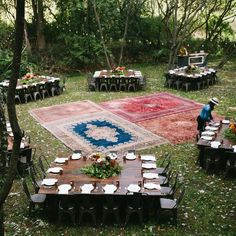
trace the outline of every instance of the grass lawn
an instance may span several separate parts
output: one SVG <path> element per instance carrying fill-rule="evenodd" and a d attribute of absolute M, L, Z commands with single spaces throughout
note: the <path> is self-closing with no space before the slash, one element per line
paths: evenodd
<path fill-rule="evenodd" d="M 186 143 L 179 145 L 165 145 L 155 148 L 144 150 L 147 153 L 154 153 L 158 156 L 169 151 L 172 155 L 172 165 L 174 170 L 179 172 L 186 188 L 186 193 L 178 213 L 178 226 L 174 227 L 169 221 L 158 225 L 154 221 L 142 226 L 138 225 L 131 225 L 124 228 L 120 227 L 98 226 L 97 228 L 89 227 L 84 227 L 60 226 L 50 223 L 38 213 L 34 214 L 32 218 L 28 218 L 28 206 L 26 197 L 21 188 L 20 179 L 16 180 L 7 201 L 5 208 L 6 215 L 5 219 L 6 235 L 107 235 L 181 235 L 236 235 L 236 183 L 235 179 L 226 179 L 222 176 L 208 175 L 195 164 L 198 155 L 198 151 L 195 143 Z M 64 103 L 83 100 L 90 100 L 97 103 L 114 99 L 129 97 L 161 92 L 165 91 L 203 103 L 207 103 L 209 98 L 216 97 L 220 100 L 220 104 L 216 107 L 215 111 L 224 116 L 233 116 L 236 120 L 236 64 L 235 61 L 226 65 L 224 70 L 218 72 L 220 83 L 203 90 L 186 92 L 168 89 L 163 86 L 164 82 L 163 74 L 165 65 L 133 65 L 131 69 L 138 69 L 148 76 L 146 91 L 142 91 L 133 93 L 119 92 L 87 92 L 87 86 L 86 75 L 82 74 L 77 76 L 66 76 L 66 90 L 62 95 L 26 104 L 17 105 L 18 118 L 21 126 L 31 137 L 31 142 L 37 149 L 37 154 L 44 153 L 51 161 L 58 155 L 67 155 L 72 152 L 58 140 L 36 122 L 28 113 L 30 109 Z"/>

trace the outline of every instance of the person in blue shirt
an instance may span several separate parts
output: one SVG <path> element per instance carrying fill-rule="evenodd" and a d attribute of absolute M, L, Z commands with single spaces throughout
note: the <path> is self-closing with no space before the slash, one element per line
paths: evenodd
<path fill-rule="evenodd" d="M 199 136 L 205 129 L 206 123 L 211 121 L 212 120 L 213 120 L 212 114 L 211 113 L 213 109 L 214 111 L 214 106 L 219 104 L 219 102 L 217 98 L 215 97 L 209 100 L 208 104 L 204 105 L 201 111 L 200 112 L 199 116 L 197 118 L 197 129 L 199 132 Z"/>

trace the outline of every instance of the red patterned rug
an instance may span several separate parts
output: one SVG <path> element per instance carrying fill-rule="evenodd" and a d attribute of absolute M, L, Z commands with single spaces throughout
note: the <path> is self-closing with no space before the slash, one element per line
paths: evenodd
<path fill-rule="evenodd" d="M 197 124 L 196 119 L 198 115 L 200 110 L 198 109 L 194 109 L 196 110 L 191 110 L 187 112 L 184 112 L 156 118 L 138 122 L 136 123 L 141 126 L 155 134 L 159 135 L 165 138 L 171 142 L 173 144 L 175 144 L 187 142 L 192 142 L 195 140 L 197 132 Z M 214 113 L 213 112 L 213 116 L 215 121 L 219 121 L 222 117 Z"/>
<path fill-rule="evenodd" d="M 191 100 L 176 96 L 172 94 L 163 92 L 163 93 L 154 94 L 150 95 L 131 98 L 120 99 L 107 102 L 100 103 L 99 105 L 108 110 L 126 119 L 135 123 L 142 121 L 156 118 L 185 112 L 189 112 L 189 111 L 197 108 L 200 109 L 202 105 Z"/>

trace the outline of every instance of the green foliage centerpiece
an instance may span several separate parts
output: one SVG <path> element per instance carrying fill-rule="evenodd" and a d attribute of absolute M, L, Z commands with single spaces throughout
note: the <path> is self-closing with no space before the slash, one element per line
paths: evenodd
<path fill-rule="evenodd" d="M 117 66 L 119 67 L 114 68 L 111 72 L 112 75 L 124 75 L 125 67 Z"/>
<path fill-rule="evenodd" d="M 108 156 L 104 154 L 100 153 L 96 153 L 91 156 L 91 158 L 94 162 L 92 164 L 81 168 L 81 172 L 92 177 L 103 179 L 118 175 L 121 172 L 122 168 L 116 160 L 110 160 L 112 159 Z"/>
<path fill-rule="evenodd" d="M 200 73 L 200 70 L 198 66 L 192 64 L 188 65 L 188 66 L 185 71 L 187 74 L 196 74 Z"/>
<path fill-rule="evenodd" d="M 236 123 L 232 122 L 231 122 L 228 129 L 226 129 L 224 133 L 224 137 L 236 142 Z"/>

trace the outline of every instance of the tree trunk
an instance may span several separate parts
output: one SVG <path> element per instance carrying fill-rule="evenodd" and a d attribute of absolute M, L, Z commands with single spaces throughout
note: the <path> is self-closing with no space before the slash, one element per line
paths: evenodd
<path fill-rule="evenodd" d="M 37 42 L 36 42 L 38 50 L 41 51 L 39 50 L 44 50 L 46 46 L 44 31 L 44 15 L 43 0 L 38 0 L 37 11 L 38 9 L 37 15 L 38 19 L 37 17 Z"/>
<path fill-rule="evenodd" d="M 3 205 L 0 209 L 0 235 L 4 235 L 4 214 Z"/>
<path fill-rule="evenodd" d="M 224 65 L 228 62 L 233 55 L 235 55 L 236 51 L 236 47 L 234 47 L 230 46 L 226 51 L 226 52 L 224 56 L 220 62 L 216 67 L 218 69 L 222 69 Z"/>
<path fill-rule="evenodd" d="M 111 65 L 107 50 L 107 49 L 104 38 L 101 25 L 99 16 L 96 8 L 96 4 L 95 0 L 93 0 L 93 5 L 95 16 L 97 21 L 100 34 L 101 38 L 101 41 L 103 48 L 107 63 L 108 68 L 111 69 Z"/>
<path fill-rule="evenodd" d="M 16 9 L 15 33 L 14 52 L 12 67 L 12 76 L 10 80 L 7 96 L 7 106 L 9 119 L 12 129 L 14 136 L 13 148 L 9 166 L 7 170 L 6 177 L 3 182 L 0 191 L 0 218 L 1 216 L 0 225 L 0 229 L 4 229 L 3 220 L 3 206 L 12 186 L 15 175 L 17 170 L 17 166 L 20 150 L 20 146 L 22 135 L 22 133 L 17 120 L 15 102 L 15 93 L 17 82 L 17 80 L 19 77 L 21 59 L 22 47 L 23 43 L 24 25 L 25 1 L 26 0 L 17 0 Z M 1 232 L 1 235 L 4 235 L 4 233 Z"/>
<path fill-rule="evenodd" d="M 31 46 L 28 36 L 27 23 L 25 20 L 24 25 L 24 35 L 26 47 L 27 53 L 30 57 L 31 54 Z"/>
<path fill-rule="evenodd" d="M 6 126 L 5 113 L 3 105 L 3 101 L 0 101 L 0 149 L 0 173 L 5 173 L 6 161 L 7 155 L 7 133 Z"/>

